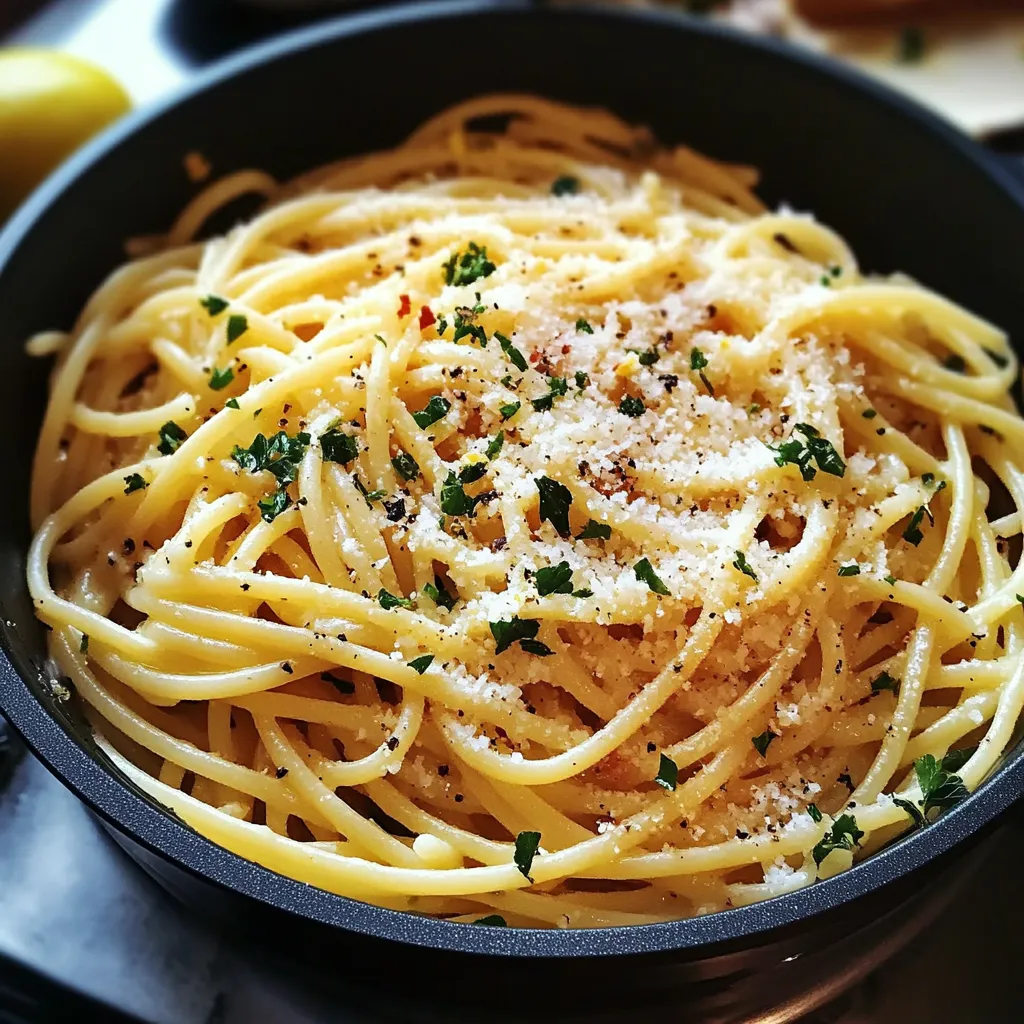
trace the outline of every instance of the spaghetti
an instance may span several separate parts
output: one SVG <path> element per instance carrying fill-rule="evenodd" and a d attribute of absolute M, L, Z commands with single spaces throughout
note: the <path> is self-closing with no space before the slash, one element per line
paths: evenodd
<path fill-rule="evenodd" d="M 233 174 L 200 193 L 169 232 L 97 289 L 72 332 L 33 338 L 32 350 L 58 356 L 34 468 L 29 585 L 60 673 L 69 677 L 114 764 L 210 840 L 273 870 L 357 899 L 465 922 L 543 926 L 607 926 L 667 920 L 757 901 L 832 874 L 975 789 L 1008 745 L 1024 699 L 1024 570 L 1010 554 L 1024 504 L 1024 425 L 1008 395 L 1018 367 L 1002 332 L 909 280 L 864 277 L 844 241 L 806 215 L 766 212 L 751 192 L 755 173 L 668 148 L 604 112 L 571 109 L 530 97 L 485 97 L 440 114 L 395 150 L 334 164 L 283 187 L 261 172 Z M 270 200 L 261 214 L 219 238 L 194 240 L 212 211 L 250 191 Z"/>

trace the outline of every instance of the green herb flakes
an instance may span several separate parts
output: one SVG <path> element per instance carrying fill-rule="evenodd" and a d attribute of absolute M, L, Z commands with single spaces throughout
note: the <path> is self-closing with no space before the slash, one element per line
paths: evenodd
<path fill-rule="evenodd" d="M 164 455 L 169 455 L 176 451 L 188 436 L 185 430 L 173 421 L 168 421 L 160 427 L 159 432 L 160 441 L 157 447 L 159 452 Z"/>
<path fill-rule="evenodd" d="M 679 769 L 677 765 L 673 760 L 662 753 L 660 756 L 659 767 L 657 774 L 654 781 L 663 788 L 669 791 L 675 791 L 677 787 Z"/>
<path fill-rule="evenodd" d="M 529 874 L 532 864 L 540 845 L 541 833 L 533 831 L 523 831 L 518 834 L 516 839 L 513 860 L 520 873 L 532 883 L 533 881 Z"/>
<path fill-rule="evenodd" d="M 355 437 L 347 434 L 336 428 L 331 428 L 320 435 L 319 442 L 324 460 L 346 466 L 356 459 L 359 453 L 359 446 Z"/>
<path fill-rule="evenodd" d="M 846 850 L 852 852 L 864 835 L 863 831 L 858 828 L 855 816 L 848 814 L 844 814 L 835 819 L 830 829 L 819 843 L 813 848 L 812 855 L 815 863 L 818 867 L 830 853 L 838 849 Z"/>
<path fill-rule="evenodd" d="M 417 478 L 420 472 L 420 468 L 414 457 L 404 451 L 400 451 L 400 453 L 391 459 L 391 463 L 397 474 L 406 481 L 411 481 Z"/>
<path fill-rule="evenodd" d="M 220 369 L 215 367 L 212 372 L 208 384 L 211 390 L 221 390 L 230 384 L 234 379 L 234 370 L 230 367 Z"/>
<path fill-rule="evenodd" d="M 733 552 L 736 556 L 732 564 L 736 569 L 756 582 L 758 581 L 758 577 L 756 573 L 747 561 L 745 554 L 741 551 L 737 550 Z"/>
<path fill-rule="evenodd" d="M 570 536 L 569 509 L 572 503 L 572 494 L 564 485 L 546 476 L 533 479 L 539 491 L 539 515 L 542 522 L 546 520 L 551 523 L 560 536 L 565 537 Z"/>
<path fill-rule="evenodd" d="M 610 539 L 611 535 L 611 525 L 600 523 L 591 519 L 575 538 L 583 540 L 594 539 L 605 541 Z"/>
<path fill-rule="evenodd" d="M 248 329 L 248 325 L 247 316 L 240 314 L 232 314 L 228 319 L 226 327 L 226 341 L 229 346 L 240 338 Z"/>
<path fill-rule="evenodd" d="M 510 620 L 501 620 L 489 623 L 490 630 L 496 644 L 495 653 L 500 654 L 507 650 L 512 644 L 526 639 L 531 640 L 535 638 L 539 630 L 540 624 L 538 620 L 522 619 L 514 615 Z"/>
<path fill-rule="evenodd" d="M 457 600 L 457 597 L 448 592 L 443 581 L 439 575 L 435 574 L 434 580 L 433 584 L 429 583 L 424 586 L 423 591 L 436 605 L 451 611 L 454 607 Z"/>
<path fill-rule="evenodd" d="M 495 264 L 487 258 L 487 249 L 471 241 L 465 253 L 455 252 L 444 265 L 444 280 L 446 285 L 457 287 L 470 284 L 493 273 L 496 268 Z"/>
<path fill-rule="evenodd" d="M 499 332 L 495 332 L 494 337 L 499 343 L 502 350 L 515 367 L 521 371 L 526 371 L 528 367 L 527 360 L 523 355 L 514 345 L 509 338 Z"/>
<path fill-rule="evenodd" d="M 409 609 L 414 607 L 414 600 L 393 595 L 382 587 L 378 592 L 377 597 L 378 603 L 383 609 L 388 610 L 398 607 Z"/>
<path fill-rule="evenodd" d="M 414 420 L 420 428 L 424 429 L 443 418 L 451 408 L 451 403 L 442 396 L 436 395 L 431 397 L 426 406 L 421 410 L 412 414 Z"/>
<path fill-rule="evenodd" d="M 752 737 L 752 744 L 757 752 L 762 758 L 766 757 L 767 750 L 771 742 L 778 736 L 771 729 L 767 729 L 766 731 L 756 736 Z"/>
<path fill-rule="evenodd" d="M 706 356 L 701 349 L 695 347 L 691 350 L 689 363 L 691 370 L 698 372 L 699 378 L 710 396 L 714 397 L 715 392 L 713 387 L 705 373 L 705 369 L 709 364 Z"/>
<path fill-rule="evenodd" d="M 552 184 L 550 190 L 552 195 L 559 196 L 572 195 L 578 193 L 580 186 L 580 182 L 576 177 L 569 175 L 562 175 L 555 179 Z"/>
<path fill-rule="evenodd" d="M 221 297 L 213 294 L 211 294 L 199 300 L 200 305 L 204 308 L 211 317 L 215 317 L 225 310 L 228 306 L 229 302 Z"/>
<path fill-rule="evenodd" d="M 885 691 L 897 692 L 900 681 L 885 671 L 883 671 L 870 682 L 872 694 L 876 694 Z"/>
<path fill-rule="evenodd" d="M 408 663 L 410 668 L 414 669 L 419 675 L 423 675 L 426 670 L 434 662 L 434 655 L 428 654 L 415 658 Z"/>
<path fill-rule="evenodd" d="M 126 485 L 123 492 L 127 495 L 147 487 L 149 483 L 138 473 L 134 473 L 123 478 Z"/>
<path fill-rule="evenodd" d="M 562 561 L 556 565 L 542 568 L 535 572 L 533 579 L 539 596 L 543 597 L 553 594 L 571 594 L 573 589 L 571 580 L 573 572 L 567 561 Z"/>
<path fill-rule="evenodd" d="M 643 414 L 646 410 L 646 406 L 642 398 L 626 394 L 622 397 L 617 410 L 624 415 L 632 418 L 636 418 Z"/>
<path fill-rule="evenodd" d="M 636 563 L 634 567 L 634 573 L 637 580 L 646 583 L 651 591 L 662 596 L 670 596 L 670 591 L 664 583 L 655 572 L 649 559 L 645 557 Z"/>

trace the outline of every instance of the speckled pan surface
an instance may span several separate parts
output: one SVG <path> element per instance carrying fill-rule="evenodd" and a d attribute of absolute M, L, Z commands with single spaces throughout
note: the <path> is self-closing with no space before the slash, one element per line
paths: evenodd
<path fill-rule="evenodd" d="M 1015 340 L 1024 337 L 1019 285 L 1024 276 L 1024 186 L 980 148 L 917 106 L 854 74 L 773 42 L 737 35 L 676 14 L 575 7 L 545 10 L 533 3 L 423 3 L 342 18 L 259 46 L 212 68 L 174 99 L 132 115 L 77 156 L 38 191 L 0 234 L 0 430 L 6 441 L 5 501 L 0 503 L 0 630 L 8 660 L 0 664 L 0 708 L 51 770 L 120 831 L 179 871 L 280 911 L 354 932 L 443 950 L 539 957 L 626 955 L 762 942 L 770 931 L 816 917 L 900 879 L 980 830 L 1024 792 L 1024 761 L 1015 753 L 971 798 L 928 827 L 831 880 L 767 903 L 676 923 L 595 931 L 487 930 L 396 913 L 318 891 L 238 858 L 191 831 L 110 771 L 71 702 L 54 701 L 44 660 L 44 630 L 35 622 L 24 581 L 29 466 L 45 397 L 45 368 L 24 356 L 21 342 L 36 329 L 68 326 L 92 289 L 123 257 L 123 239 L 164 229 L 194 190 L 181 166 L 184 153 L 200 149 L 219 173 L 257 165 L 283 178 L 333 158 L 393 144 L 430 114 L 459 99 L 485 91 L 530 91 L 572 102 L 610 107 L 626 118 L 650 124 L 665 141 L 684 141 L 717 157 L 757 164 L 764 172 L 762 196 L 814 211 L 848 238 L 869 270 L 902 269 L 1003 326 Z"/>

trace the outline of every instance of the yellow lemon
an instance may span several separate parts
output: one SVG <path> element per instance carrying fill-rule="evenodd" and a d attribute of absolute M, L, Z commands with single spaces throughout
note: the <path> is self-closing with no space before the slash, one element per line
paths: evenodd
<path fill-rule="evenodd" d="M 81 59 L 65 53 L 29 48 L 0 49 L 0 223 L 47 174 L 82 143 L 130 108 L 130 101 L 123 88 L 104 71 Z"/>

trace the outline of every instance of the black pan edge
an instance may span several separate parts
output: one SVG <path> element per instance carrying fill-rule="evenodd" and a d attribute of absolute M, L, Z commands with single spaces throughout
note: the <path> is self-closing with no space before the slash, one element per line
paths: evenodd
<path fill-rule="evenodd" d="M 768 902 L 703 917 L 664 924 L 594 930 L 486 929 L 468 927 L 390 911 L 318 890 L 245 861 L 191 831 L 154 802 L 129 788 L 70 738 L 7 662 L 0 664 L 0 693 L 3 713 L 52 772 L 105 819 L 134 841 L 194 875 L 283 911 L 362 934 L 445 950 L 515 957 L 620 956 L 710 947 L 741 939 L 764 941 L 766 933 L 830 911 L 903 877 L 962 842 L 995 818 L 1024 792 L 1024 758 L 1009 759 L 974 795 L 926 829 L 916 832 L 837 877 Z M 528 0 L 509 0 L 497 4 L 471 0 L 445 0 L 347 16 L 294 32 L 219 62 L 170 99 L 134 113 L 78 153 L 35 192 L 0 235 L 0 273 L 48 206 L 105 154 L 179 102 L 278 56 L 399 24 L 467 16 L 494 17 L 535 8 Z M 808 73 L 871 96 L 876 103 L 894 109 L 975 167 L 1024 211 L 1024 184 L 948 123 L 907 99 L 849 69 L 774 40 L 741 35 L 711 23 L 664 11 L 605 9 L 596 6 L 547 10 L 544 18 L 642 19 L 668 31 L 728 37 L 738 49 L 767 52 L 804 66 Z M 12 655 L 5 626 L 1 629 L 4 648 L 26 678 L 36 677 L 35 668 Z"/>

